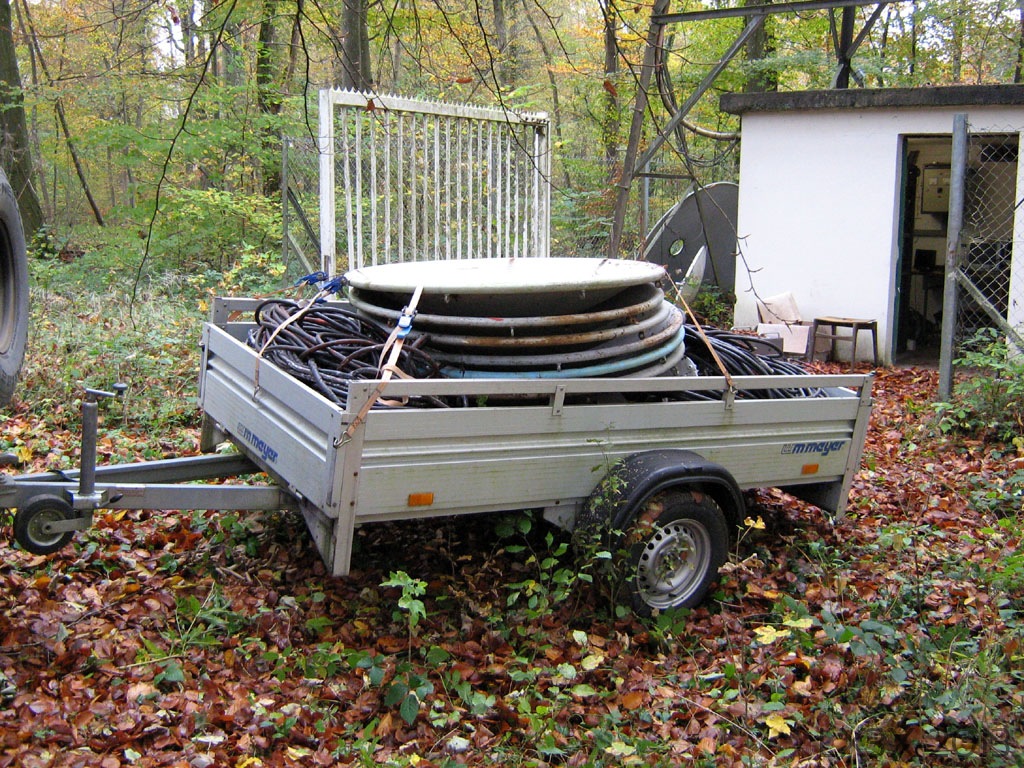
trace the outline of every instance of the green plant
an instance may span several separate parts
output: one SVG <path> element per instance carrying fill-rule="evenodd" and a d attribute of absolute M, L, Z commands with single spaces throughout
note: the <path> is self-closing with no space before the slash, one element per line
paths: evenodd
<path fill-rule="evenodd" d="M 1018 469 L 1006 477 L 991 477 L 973 476 L 969 479 L 971 504 L 976 510 L 1003 517 L 1020 515 L 1024 510 L 1024 469 Z"/>
<path fill-rule="evenodd" d="M 335 748 L 331 753 L 334 758 L 340 761 L 345 761 L 345 765 L 375 766 L 380 765 L 374 757 L 379 748 L 381 739 L 376 733 L 380 723 L 379 718 L 374 718 L 366 723 L 353 723 L 347 725 L 344 733 L 337 741 Z"/>
<path fill-rule="evenodd" d="M 216 288 L 220 295 L 253 295 L 265 293 L 280 288 L 286 269 L 278 254 L 259 249 L 253 246 L 243 245 L 234 260 L 219 279 Z"/>
<path fill-rule="evenodd" d="M 962 354 L 954 363 L 959 367 L 967 369 L 967 375 L 957 382 L 952 400 L 935 404 L 937 427 L 944 433 L 972 434 L 984 440 L 1007 442 L 1024 448 L 1021 437 L 1024 433 L 1024 354 L 1009 345 L 1006 340 L 996 329 L 983 329 L 964 344 Z"/>
<path fill-rule="evenodd" d="M 704 284 L 691 304 L 690 308 L 702 324 L 721 328 L 728 328 L 732 326 L 734 308 L 736 300 L 735 295 L 730 292 L 726 292 L 717 286 Z"/>
<path fill-rule="evenodd" d="M 542 545 L 535 550 L 531 544 L 530 537 L 536 521 L 531 513 L 526 512 L 505 518 L 498 526 L 498 535 L 502 538 L 516 536 L 523 540 L 523 544 L 509 544 L 504 549 L 511 554 L 530 553 L 524 564 L 535 568 L 535 576 L 509 584 L 509 592 L 506 601 L 507 607 L 519 609 L 528 620 L 533 621 L 551 614 L 556 606 L 569 600 L 578 584 L 592 582 L 594 577 L 587 571 L 588 563 L 578 563 L 570 556 L 564 564 L 563 559 L 569 551 L 570 543 L 564 540 L 557 541 L 553 532 L 545 532 Z M 520 633 L 527 632 L 529 628 L 519 625 Z"/>
<path fill-rule="evenodd" d="M 76 428 L 79 420 L 78 402 L 84 386 L 109 389 L 114 382 L 125 382 L 129 387 L 123 399 L 102 405 L 99 440 L 105 457 L 117 462 L 145 458 L 160 458 L 193 450 L 191 438 L 181 427 L 198 428 L 199 414 L 194 406 L 202 315 L 197 302 L 175 288 L 180 284 L 168 277 L 147 285 L 133 299 L 118 255 L 110 255 L 109 264 L 92 250 L 72 265 L 56 260 L 33 260 L 32 331 L 19 386 L 18 399 L 53 432 Z M 25 444 L 29 457 L 46 455 L 54 468 L 69 468 L 72 456 L 53 452 L 50 440 L 40 439 Z M 173 301 L 168 300 L 165 290 L 177 294 Z"/>
<path fill-rule="evenodd" d="M 426 582 L 412 578 L 403 571 L 391 572 L 389 579 L 381 583 L 381 587 L 398 588 L 402 591 L 398 600 L 398 610 L 394 616 L 396 621 L 400 620 L 404 614 L 408 635 L 408 644 L 407 659 L 397 665 L 394 676 L 385 693 L 384 702 L 387 707 L 398 706 L 400 716 L 411 726 L 418 715 L 420 706 L 434 691 L 434 686 L 427 676 L 419 671 L 412 662 L 413 646 L 418 625 L 426 616 L 426 608 L 421 598 L 426 592 Z M 428 664 L 432 660 L 428 652 Z M 440 659 L 433 657 L 435 662 Z"/>
<path fill-rule="evenodd" d="M 190 647 L 220 647 L 225 640 L 241 633 L 248 625 L 250 621 L 249 617 L 235 610 L 229 598 L 224 595 L 219 585 L 214 584 L 201 602 L 194 594 L 183 595 L 177 600 L 174 617 L 174 629 L 165 631 L 164 636 L 171 645 L 172 653 L 181 653 Z"/>
<path fill-rule="evenodd" d="M 186 679 L 185 671 L 181 663 L 191 650 L 218 648 L 231 638 L 241 634 L 250 622 L 249 617 L 235 610 L 218 585 L 214 584 L 203 600 L 190 593 L 181 595 L 176 602 L 172 625 L 162 630 L 160 634 L 165 646 L 146 636 L 140 636 L 141 646 L 137 654 L 136 665 L 153 665 L 159 670 L 154 677 L 155 685 L 184 683 Z"/>
<path fill-rule="evenodd" d="M 402 662 L 396 667 L 395 676 L 385 692 L 384 702 L 385 706 L 392 707 L 397 706 L 401 717 L 410 726 L 415 722 L 421 706 L 434 691 L 433 684 L 426 675 L 416 670 L 410 662 Z"/>
<path fill-rule="evenodd" d="M 1001 518 L 995 526 L 983 529 L 981 533 L 985 535 L 990 543 L 996 547 L 987 558 L 987 566 L 981 573 L 985 581 L 1013 595 L 1018 594 L 1024 587 L 1024 553 L 1019 546 L 1019 542 L 1024 532 L 1021 521 L 1017 516 Z"/>
<path fill-rule="evenodd" d="M 271 739 L 276 740 L 287 739 L 296 725 L 299 721 L 302 710 L 301 706 L 295 703 L 286 704 L 278 710 L 271 710 L 259 701 L 254 701 L 252 705 L 254 714 L 262 719 L 259 723 L 260 727 L 269 731 Z"/>
<path fill-rule="evenodd" d="M 391 572 L 389 579 L 381 583 L 381 587 L 396 588 L 402 590 L 397 602 L 399 610 L 393 617 L 398 622 L 404 613 L 408 636 L 410 658 L 412 650 L 412 644 L 416 633 L 416 629 L 422 619 L 426 619 L 426 608 L 421 598 L 426 592 L 426 583 L 421 580 L 412 578 L 403 571 Z"/>
<path fill-rule="evenodd" d="M 484 716 L 495 704 L 497 699 L 495 695 L 474 690 L 470 682 L 461 678 L 461 674 L 457 669 L 444 676 L 445 687 L 450 692 L 455 694 L 470 716 Z"/>

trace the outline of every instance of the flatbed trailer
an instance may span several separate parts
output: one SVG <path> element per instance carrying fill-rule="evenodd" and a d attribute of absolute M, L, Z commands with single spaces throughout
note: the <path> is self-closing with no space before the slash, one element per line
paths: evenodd
<path fill-rule="evenodd" d="M 376 522 L 530 509 L 542 510 L 546 519 L 567 530 L 594 530 L 618 540 L 634 607 L 642 613 L 701 601 L 727 555 L 730 534 L 745 518 L 743 490 L 777 486 L 834 514 L 842 514 L 860 460 L 871 407 L 872 375 L 500 379 L 406 379 L 352 381 L 345 404 L 335 403 L 283 372 L 245 343 L 255 299 L 217 299 L 203 331 L 199 403 L 205 416 L 204 450 L 229 440 L 239 453 L 95 468 L 95 401 L 113 393 L 91 391 L 83 407 L 83 464 L 81 472 L 2 476 L 0 505 L 18 510 L 14 530 L 19 543 L 34 552 L 50 552 L 66 544 L 74 531 L 88 527 L 95 509 L 300 509 L 324 563 L 335 577 L 349 573 L 355 527 Z M 371 407 L 426 396 L 464 404 L 464 408 Z M 205 484 L 198 481 L 264 472 L 271 483 Z M 793 390 L 790 398 L 758 396 L 770 390 Z"/>

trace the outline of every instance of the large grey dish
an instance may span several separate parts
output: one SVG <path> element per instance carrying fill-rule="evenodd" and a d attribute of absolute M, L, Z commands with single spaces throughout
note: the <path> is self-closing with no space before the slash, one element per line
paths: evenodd
<path fill-rule="evenodd" d="M 619 360 L 662 345 L 678 335 L 678 342 L 682 344 L 683 313 L 665 302 L 665 312 L 659 314 L 646 329 L 632 330 L 635 326 L 623 327 L 621 333 L 606 339 L 604 343 L 594 344 L 579 350 L 550 352 L 556 345 L 545 347 L 540 351 L 517 349 L 511 354 L 475 354 L 449 351 L 432 347 L 430 353 L 439 363 L 509 370 L 550 366 L 559 368 L 601 361 Z"/>
<path fill-rule="evenodd" d="M 605 327 L 610 323 L 626 321 L 642 316 L 659 306 L 664 299 L 664 292 L 651 282 L 626 288 L 590 310 L 582 313 L 513 317 L 416 313 L 415 328 L 459 328 L 465 332 L 498 333 L 513 335 L 552 333 L 557 329 L 585 326 L 589 328 Z M 348 292 L 349 301 L 359 312 L 386 324 L 394 325 L 402 315 L 402 310 L 376 304 L 372 291 L 368 297 L 362 290 L 352 288 Z"/>
<path fill-rule="evenodd" d="M 571 332 L 537 335 L 488 336 L 457 334 L 439 334 L 431 332 L 423 334 L 413 331 L 413 336 L 426 335 L 428 344 L 433 348 L 522 350 L 527 354 L 533 349 L 566 349 L 590 346 L 628 336 L 643 335 L 669 320 L 675 307 L 663 300 L 660 305 L 627 323 L 621 323 L 611 327 L 604 327 Z"/>
<path fill-rule="evenodd" d="M 587 312 L 626 288 L 658 281 L 666 274 L 661 266 L 640 261 L 585 258 L 526 258 L 522 259 L 476 259 L 385 264 L 353 270 L 346 274 L 347 282 L 375 304 L 398 309 L 406 304 L 417 288 L 423 288 L 417 309 L 430 314 L 465 315 L 488 317 L 524 317 Z"/>

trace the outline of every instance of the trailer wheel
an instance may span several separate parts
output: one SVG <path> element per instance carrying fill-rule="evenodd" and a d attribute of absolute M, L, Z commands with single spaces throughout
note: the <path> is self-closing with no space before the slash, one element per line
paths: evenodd
<path fill-rule="evenodd" d="M 57 532 L 47 530 L 49 524 L 73 518 L 74 510 L 64 498 L 52 495 L 42 495 L 33 498 L 24 506 L 18 509 L 15 515 L 13 528 L 16 541 L 26 550 L 36 555 L 46 555 L 63 548 L 71 539 L 73 534 L 69 531 Z"/>
<path fill-rule="evenodd" d="M 698 492 L 675 490 L 651 497 L 637 515 L 627 537 L 627 584 L 634 612 L 644 617 L 671 608 L 696 606 L 703 600 L 727 558 L 729 534 L 725 516 L 721 508 L 711 497 Z"/>
<path fill-rule="evenodd" d="M 29 293 L 27 259 L 24 233 L 16 198 L 4 172 L 0 168 L 0 407 L 7 405 L 11 400 L 24 358 L 29 318 Z"/>

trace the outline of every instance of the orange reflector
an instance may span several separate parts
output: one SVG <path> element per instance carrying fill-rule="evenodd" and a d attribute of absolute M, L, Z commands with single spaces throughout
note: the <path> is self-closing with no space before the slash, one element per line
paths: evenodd
<path fill-rule="evenodd" d="M 408 505 L 412 507 L 421 506 L 428 506 L 433 504 L 434 500 L 434 493 L 413 493 L 408 495 Z"/>
<path fill-rule="evenodd" d="M 802 466 L 801 473 L 803 475 L 807 475 L 816 474 L 819 470 L 819 464 L 807 464 Z"/>

